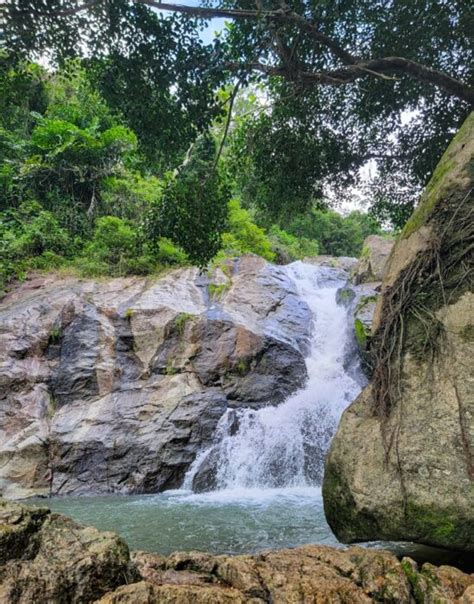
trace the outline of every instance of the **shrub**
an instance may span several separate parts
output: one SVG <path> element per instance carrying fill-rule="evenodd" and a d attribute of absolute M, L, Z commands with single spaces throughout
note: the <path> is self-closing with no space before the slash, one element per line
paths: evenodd
<path fill-rule="evenodd" d="M 276 254 L 280 262 L 286 262 L 301 259 L 305 257 L 318 255 L 319 251 L 319 246 L 317 241 L 303 237 L 297 237 L 289 233 L 275 225 L 270 228 L 270 237 L 272 248 Z"/>
<path fill-rule="evenodd" d="M 157 260 L 163 263 L 168 264 L 174 264 L 181 265 L 186 264 L 187 260 L 187 255 L 182 249 L 175 245 L 172 241 L 168 239 L 163 237 L 158 240 L 158 247 L 156 255 Z"/>
<path fill-rule="evenodd" d="M 63 254 L 67 253 L 70 243 L 70 237 L 66 230 L 60 227 L 58 221 L 52 213 L 42 210 L 36 216 L 32 217 L 30 221 L 25 221 L 22 225 L 21 231 L 11 244 L 11 252 L 18 258 L 25 258 L 33 256 L 38 256 L 46 252 L 51 252 L 57 254 Z"/>
<path fill-rule="evenodd" d="M 163 183 L 157 178 L 153 176 L 142 177 L 139 173 L 125 170 L 119 175 L 111 176 L 104 179 L 101 188 L 101 198 L 102 208 L 106 214 L 112 214 L 121 218 L 132 220 L 136 220 L 137 216 L 141 217 L 148 211 L 153 204 L 159 202 L 162 194 Z"/>
<path fill-rule="evenodd" d="M 274 259 L 275 255 L 271 248 L 271 244 L 263 229 L 253 222 L 250 212 L 242 208 L 238 200 L 234 199 L 228 202 L 228 230 L 222 236 L 222 249 L 225 255 L 238 255 L 246 253 L 253 253 L 261 256 L 270 261 Z"/>
<path fill-rule="evenodd" d="M 74 252 L 74 244 L 66 230 L 61 227 L 53 214 L 44 210 L 36 201 L 23 203 L 18 209 L 0 214 L 0 290 L 4 290 L 10 282 L 24 277 L 28 269 L 33 268 L 45 270 L 61 266 L 67 256 Z"/>
<path fill-rule="evenodd" d="M 122 275 L 128 273 L 130 262 L 134 256 L 138 256 L 137 234 L 130 224 L 120 218 L 112 216 L 105 216 L 97 219 L 92 241 L 86 245 L 81 263 L 83 270 L 89 275 L 104 273 L 112 275 Z"/>

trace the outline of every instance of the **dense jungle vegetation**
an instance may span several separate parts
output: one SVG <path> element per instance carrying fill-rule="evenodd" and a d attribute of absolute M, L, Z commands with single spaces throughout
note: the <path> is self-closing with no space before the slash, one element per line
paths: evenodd
<path fill-rule="evenodd" d="M 122 0 L 82 3 L 57 0 L 7 2 L 2 18 L 0 69 L 0 291 L 32 270 L 66 269 L 88 276 L 150 274 L 169 266 L 192 263 L 202 267 L 214 259 L 251 252 L 282 262 L 317 254 L 358 255 L 366 235 L 402 227 L 453 132 L 467 115 L 471 103 L 472 57 L 469 10 L 465 3 L 436 1 L 359 3 L 352 1 L 292 3 L 224 2 L 201 8 Z M 360 169 L 369 161 L 376 162 L 376 173 L 363 192 L 366 206 L 342 216 L 337 203 L 354 195 L 352 187 L 360 184 Z M 201 31 L 213 16 L 229 18 L 210 42 Z M 381 58 L 387 55 L 403 57 L 404 64 Z"/>
<path fill-rule="evenodd" d="M 35 63 L 18 61 L 4 53 L 1 57 L 1 144 L 0 185 L 1 280 L 4 288 L 11 279 L 20 278 L 29 270 L 73 267 L 87 276 L 145 274 L 160 270 L 163 266 L 193 262 L 201 265 L 215 256 L 232 255 L 248 252 L 259 254 L 269 260 L 291 260 L 314 254 L 358 255 L 365 235 L 379 231 L 377 221 L 358 210 L 344 217 L 336 212 L 315 207 L 295 218 L 283 228 L 277 221 L 264 230 L 254 219 L 256 203 L 245 209 L 241 205 L 238 187 L 230 165 L 233 159 L 230 152 L 215 166 L 221 123 L 216 119 L 213 132 L 201 135 L 191 147 L 187 159 L 173 172 L 166 162 L 147 156 L 139 138 L 120 112 L 110 107 L 94 84 L 90 73 L 77 61 L 68 62 L 63 68 L 52 72 Z M 268 225 L 273 220 L 262 212 L 261 221 Z"/>

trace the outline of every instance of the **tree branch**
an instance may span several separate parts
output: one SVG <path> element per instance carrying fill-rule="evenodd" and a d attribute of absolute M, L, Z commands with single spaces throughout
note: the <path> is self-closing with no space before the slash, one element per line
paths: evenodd
<path fill-rule="evenodd" d="M 386 57 L 359 62 L 341 69 L 324 72 L 305 72 L 300 74 L 301 80 L 309 82 L 316 82 L 337 85 L 346 84 L 352 82 L 368 73 L 382 77 L 386 74 L 394 74 L 407 75 L 421 82 L 439 87 L 452 96 L 456 96 L 470 104 L 474 105 L 474 89 L 468 85 L 454 78 L 443 72 L 430 68 L 411 60 L 400 57 Z"/>
<path fill-rule="evenodd" d="M 169 3 L 163 3 L 157 0 L 130 0 L 135 4 L 140 4 L 168 12 L 175 12 L 205 19 L 220 18 L 253 19 L 264 16 L 270 16 L 274 14 L 274 11 L 267 11 L 263 13 L 253 10 L 222 9 L 207 7 L 199 7 Z M 107 5 L 108 0 L 91 0 L 74 7 L 66 8 L 62 10 L 49 12 L 35 11 L 35 14 L 46 16 L 70 16 L 100 5 Z"/>
<path fill-rule="evenodd" d="M 145 5 L 162 11 L 175 12 L 205 19 L 220 18 L 245 19 L 264 19 L 285 24 L 293 24 L 306 33 L 316 42 L 331 51 L 334 56 L 342 61 L 345 65 L 338 69 L 317 72 L 305 71 L 297 63 L 287 64 L 286 60 L 284 67 L 269 66 L 258 62 L 239 66 L 233 68 L 257 70 L 268 75 L 276 75 L 308 85 L 317 83 L 337 86 L 350 83 L 368 74 L 383 78 L 390 74 L 399 74 L 408 76 L 420 82 L 438 87 L 450 95 L 474 105 L 474 89 L 445 73 L 423 65 L 415 61 L 401 57 L 387 57 L 376 59 L 364 60 L 351 54 L 331 38 L 320 32 L 313 23 L 289 8 L 286 4 L 282 3 L 282 8 L 274 11 L 226 9 L 162 3 L 156 0 L 130 0 L 136 4 Z M 69 16 L 102 5 L 107 6 L 108 0 L 91 0 L 80 5 L 49 13 L 36 12 L 37 15 L 58 16 Z M 286 49 L 280 48 L 280 53 L 286 54 Z M 9 14 L 15 15 L 14 11 Z"/>
<path fill-rule="evenodd" d="M 278 67 L 257 62 L 252 62 L 244 64 L 232 63 L 226 64 L 230 70 L 258 71 L 269 76 L 280 76 L 307 86 L 315 84 L 338 86 L 349 84 L 369 74 L 387 79 L 387 74 L 394 74 L 405 75 L 421 82 L 435 86 L 442 89 L 449 94 L 465 101 L 474 106 L 474 89 L 466 84 L 438 70 L 432 69 L 414 61 L 400 57 L 385 57 L 361 62 L 338 69 L 314 72 L 297 69 L 291 69 L 286 65 Z"/>
<path fill-rule="evenodd" d="M 226 119 L 223 135 L 218 150 L 213 168 L 216 169 L 220 158 L 222 154 L 229 130 L 232 119 L 232 113 L 235 100 L 241 84 L 240 79 L 236 84 L 231 94 L 230 99 L 227 118 Z"/>
<path fill-rule="evenodd" d="M 308 33 L 313 40 L 326 47 L 338 58 L 342 60 L 344 63 L 353 64 L 359 61 L 360 59 L 354 56 L 343 48 L 335 41 L 318 30 L 313 23 L 309 21 L 302 16 L 295 12 L 290 10 L 285 10 L 283 14 L 273 17 L 275 19 L 280 20 L 297 25 L 300 29 Z"/>

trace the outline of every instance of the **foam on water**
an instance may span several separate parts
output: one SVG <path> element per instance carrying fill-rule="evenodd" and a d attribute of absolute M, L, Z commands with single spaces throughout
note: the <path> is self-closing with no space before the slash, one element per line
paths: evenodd
<path fill-rule="evenodd" d="M 168 497 L 170 502 L 182 504 L 186 503 L 207 506 L 235 504 L 239 505 L 260 506 L 271 505 L 276 501 L 291 505 L 307 505 L 308 502 L 318 500 L 322 502 L 321 487 L 308 486 L 304 487 L 268 488 L 247 488 L 243 487 L 231 488 L 226 488 L 208 492 L 198 493 L 182 489 L 165 492 Z"/>

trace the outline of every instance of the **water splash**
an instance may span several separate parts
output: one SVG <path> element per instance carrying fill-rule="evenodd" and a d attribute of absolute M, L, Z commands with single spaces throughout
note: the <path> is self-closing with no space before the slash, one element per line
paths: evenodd
<path fill-rule="evenodd" d="M 269 406 L 258 410 L 244 409 L 229 409 L 219 423 L 213 445 L 198 456 L 187 475 L 183 487 L 189 489 L 193 487 L 204 488 L 198 484 L 204 480 L 205 486 L 220 489 L 288 488 L 312 486 L 321 484 L 325 456 L 342 411 L 359 393 L 362 384 L 361 371 L 348 371 L 346 364 L 347 357 L 354 350 L 347 309 L 336 303 L 336 291 L 346 283 L 345 276 L 337 269 L 296 262 L 286 267 L 288 274 L 293 280 L 299 294 L 307 303 L 313 314 L 313 334 L 311 351 L 307 360 L 308 380 L 303 388 L 277 407 Z"/>

